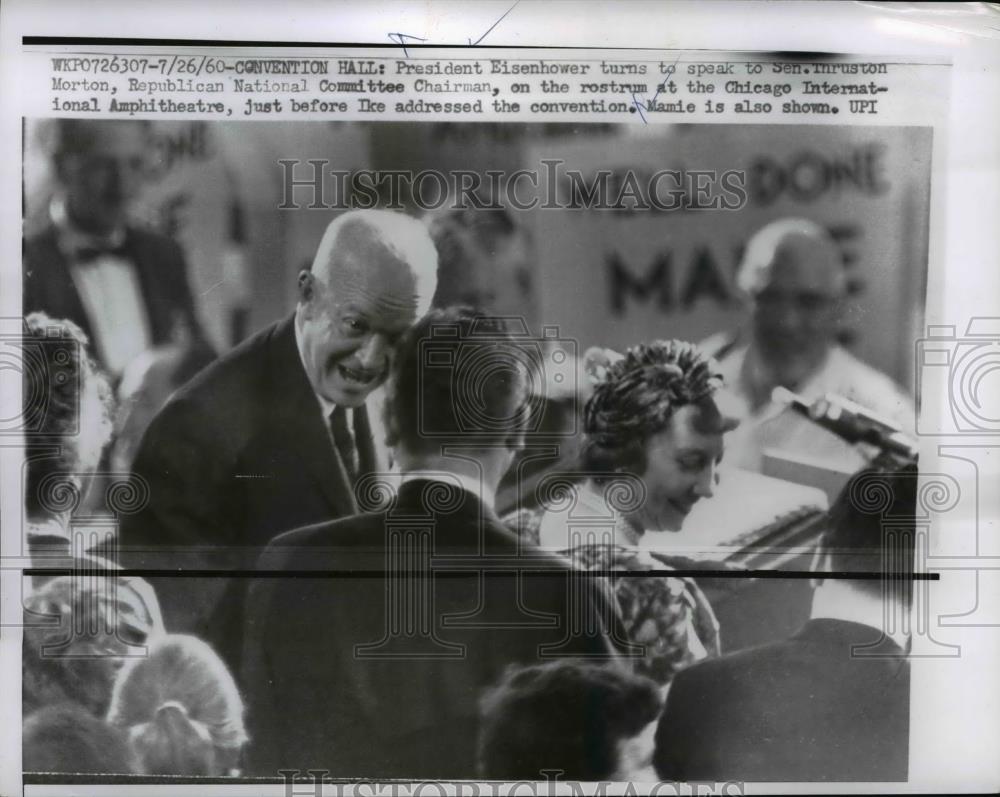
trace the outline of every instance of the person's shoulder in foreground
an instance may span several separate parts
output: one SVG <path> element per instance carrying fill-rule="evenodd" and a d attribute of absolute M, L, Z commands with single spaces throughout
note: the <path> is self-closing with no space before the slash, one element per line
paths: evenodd
<path fill-rule="evenodd" d="M 704 778 L 773 781 L 905 781 L 908 767 L 910 677 L 905 634 L 887 631 L 900 623 L 885 624 L 887 613 L 900 619 L 912 604 L 912 566 L 917 468 L 888 465 L 863 469 L 853 477 L 831 508 L 829 522 L 813 566 L 816 576 L 810 621 L 792 638 L 700 663 L 680 673 L 672 685 L 657 733 L 656 767 L 660 777 L 676 779 Z M 883 511 L 895 518 L 894 561 L 883 562 Z M 864 490 L 889 498 L 884 507 L 857 501 L 855 495 Z M 880 579 L 864 578 L 889 566 L 899 569 Z M 863 577 L 824 577 L 827 572 L 856 573 Z"/>

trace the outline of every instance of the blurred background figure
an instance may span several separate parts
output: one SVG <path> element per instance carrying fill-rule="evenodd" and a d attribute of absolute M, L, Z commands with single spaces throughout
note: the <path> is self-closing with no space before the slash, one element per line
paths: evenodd
<path fill-rule="evenodd" d="M 546 770 L 559 770 L 559 779 L 579 781 L 607 781 L 654 782 L 658 780 L 651 768 L 655 729 L 662 701 L 657 683 L 625 669 L 576 659 L 564 659 L 542 664 L 509 668 L 500 682 L 481 699 L 482 724 L 479 739 L 479 773 L 484 779 L 542 781 Z"/>
<path fill-rule="evenodd" d="M 145 351 L 130 362 L 123 373 L 118 388 L 119 408 L 115 418 L 115 433 L 110 459 L 112 470 L 124 473 L 129 472 L 143 434 L 153 418 L 174 392 L 187 382 L 215 358 L 206 347 L 187 344 L 169 344 Z"/>
<path fill-rule="evenodd" d="M 428 217 L 428 225 L 439 256 L 438 283 L 432 306 L 439 308 L 460 305 L 474 306 L 489 314 L 532 318 L 533 272 L 531 239 L 526 227 L 518 223 L 512 211 L 497 206 L 452 208 L 449 202 L 448 209 Z"/>
<path fill-rule="evenodd" d="M 100 534 L 84 526 L 74 534 L 73 514 L 85 501 L 112 432 L 112 418 L 115 406 L 107 379 L 90 359 L 88 338 L 72 321 L 51 319 L 43 313 L 32 313 L 24 319 L 22 400 L 23 416 L 34 431 L 26 436 L 25 465 L 25 542 L 36 574 L 32 578 L 32 588 L 37 591 L 53 578 L 44 569 L 71 567 L 80 573 L 100 569 L 120 569 L 116 563 L 103 557 L 115 543 L 115 532 Z M 95 588 L 101 583 L 108 598 L 132 607 L 124 617 L 141 616 L 140 628 L 163 629 L 158 599 L 149 583 L 136 576 L 96 577 Z M 74 626 L 77 600 L 84 600 L 84 612 L 97 610 L 79 595 L 82 588 L 62 582 L 47 592 L 30 596 L 29 603 L 45 603 L 57 595 L 55 615 L 66 624 L 65 633 Z"/>
<path fill-rule="evenodd" d="M 184 341 L 207 347 L 195 310 L 183 254 L 174 240 L 129 223 L 129 210 L 145 179 L 151 145 L 150 123 L 141 121 L 57 120 L 44 127 L 56 188 L 44 225 L 25 237 L 23 303 L 25 314 L 38 310 L 69 319 L 86 331 L 94 344 L 94 357 L 112 377 L 117 378 L 132 359 L 152 346 Z"/>
<path fill-rule="evenodd" d="M 159 606 L 151 590 L 144 584 L 138 589 L 128 580 L 80 571 L 71 576 L 61 576 L 51 580 L 25 598 L 22 652 L 22 711 L 25 716 L 32 711 L 68 700 L 76 702 L 96 716 L 103 717 L 109 704 L 114 680 L 119 670 L 129 657 L 143 655 L 143 645 L 163 635 L 164 631 Z"/>
<path fill-rule="evenodd" d="M 65 702 L 38 710 L 24 719 L 22 729 L 22 771 L 35 773 L 132 774 L 134 770 L 128 745 L 121 732 L 74 702 Z"/>
<path fill-rule="evenodd" d="M 244 706 L 234 680 L 223 662 L 207 643 L 188 635 L 169 635 L 151 644 L 147 656 L 130 662 L 121 672 L 116 683 L 108 717 L 111 723 L 126 732 L 139 773 L 153 775 L 239 775 L 240 755 L 247 738 L 243 720 Z"/>
<path fill-rule="evenodd" d="M 742 403 L 747 418 L 731 437 L 727 446 L 731 463 L 750 470 L 762 470 L 764 455 L 770 450 L 823 462 L 826 467 L 839 467 L 851 473 L 868 459 L 832 434 L 771 402 L 771 392 L 777 385 L 790 389 L 812 402 L 829 393 L 839 394 L 905 428 L 913 424 L 914 410 L 911 399 L 886 376 L 855 357 L 837 342 L 847 294 L 847 278 L 839 249 L 825 228 L 807 219 L 786 218 L 767 224 L 750 239 L 739 269 L 738 286 L 752 304 L 752 327 L 750 343 L 708 351 L 719 359 L 726 385 Z"/>
<path fill-rule="evenodd" d="M 87 336 L 76 323 L 68 320 L 56 320 L 43 313 L 31 313 L 24 319 L 22 397 L 23 415 L 32 433 L 26 436 L 25 469 L 25 511 L 27 522 L 25 537 L 33 558 L 44 550 L 50 554 L 68 555 L 71 547 L 70 521 L 73 511 L 82 501 L 112 433 L 113 397 L 108 381 L 90 358 Z"/>

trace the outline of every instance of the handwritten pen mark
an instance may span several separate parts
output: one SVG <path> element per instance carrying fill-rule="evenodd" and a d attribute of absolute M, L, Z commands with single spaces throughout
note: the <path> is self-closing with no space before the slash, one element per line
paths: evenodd
<path fill-rule="evenodd" d="M 671 65 L 671 70 L 663 81 L 659 84 L 656 92 L 649 102 L 654 103 L 666 85 L 666 81 L 672 79 L 677 64 L 683 52 L 680 52 Z M 647 118 L 643 112 L 642 103 L 635 92 L 631 92 L 633 101 L 633 107 L 629 111 L 638 113 L 644 124 L 648 124 Z"/>
<path fill-rule="evenodd" d="M 409 54 L 405 40 L 420 42 L 426 42 L 428 39 L 397 32 L 387 34 L 388 38 L 402 47 L 405 56 L 409 58 Z M 480 44 L 500 23 L 519 4 L 521 0 L 516 0 L 505 13 L 496 20 L 475 42 L 468 38 L 468 46 L 476 46 Z"/>
<path fill-rule="evenodd" d="M 493 23 L 473 44 L 471 38 L 468 39 L 470 46 L 475 46 L 481 43 L 499 24 L 520 2 L 520 0 L 516 0 L 504 14 Z"/>
<path fill-rule="evenodd" d="M 401 33 L 388 33 L 388 38 L 400 45 L 403 48 L 405 57 L 409 57 L 408 48 L 407 50 L 405 39 L 421 42 L 426 42 L 428 39 Z"/>

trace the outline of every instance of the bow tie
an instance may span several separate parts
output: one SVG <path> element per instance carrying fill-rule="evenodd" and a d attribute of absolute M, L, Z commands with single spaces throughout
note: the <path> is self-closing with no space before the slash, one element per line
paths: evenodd
<path fill-rule="evenodd" d="M 124 241 L 95 241 L 78 246 L 74 251 L 74 257 L 77 262 L 84 263 L 89 263 L 101 256 L 108 255 L 123 258 L 127 257 L 127 250 Z"/>

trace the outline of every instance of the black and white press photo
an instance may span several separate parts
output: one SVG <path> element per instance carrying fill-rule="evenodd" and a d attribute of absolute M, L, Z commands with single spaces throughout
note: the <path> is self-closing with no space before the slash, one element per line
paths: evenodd
<path fill-rule="evenodd" d="M 18 46 L 26 75 L 16 115 L 17 171 L 19 268 L 5 261 L 21 305 L 5 300 L 0 373 L 20 400 L 2 413 L 5 671 L 18 672 L 15 763 L 25 795 L 123 788 L 258 788 L 269 794 L 337 794 L 402 789 L 607 793 L 748 793 L 816 788 L 919 789 L 931 784 L 927 754 L 951 721 L 932 699 L 981 658 L 991 620 L 992 508 L 996 315 L 989 316 L 987 274 L 960 288 L 959 248 L 972 266 L 982 240 L 956 236 L 955 192 L 976 183 L 985 209 L 997 190 L 947 166 L 958 154 L 948 101 L 963 96 L 943 55 L 854 48 L 791 47 L 499 46 L 488 39 L 527 10 L 514 3 L 482 37 L 455 45 L 402 22 L 374 47 L 266 37 L 129 39 L 26 31 Z M 982 686 L 980 711 L 996 694 Z"/>

